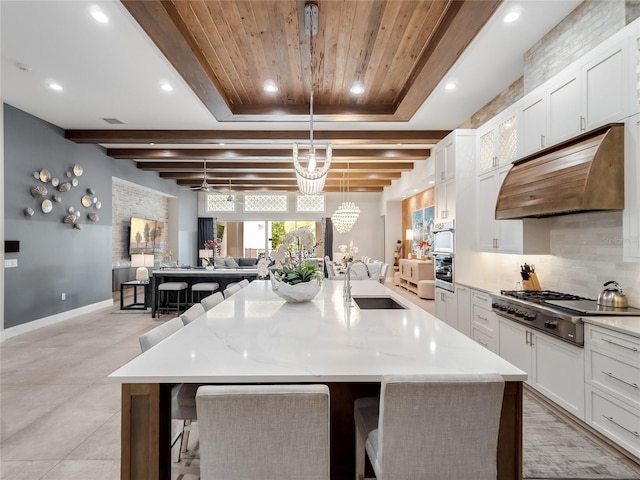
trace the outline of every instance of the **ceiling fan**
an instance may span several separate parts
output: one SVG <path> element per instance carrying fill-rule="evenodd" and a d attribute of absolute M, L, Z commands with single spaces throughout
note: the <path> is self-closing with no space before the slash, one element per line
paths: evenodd
<path fill-rule="evenodd" d="M 207 182 L 206 175 L 206 160 L 204 161 L 203 176 L 203 180 L 201 185 L 200 186 L 190 187 L 189 189 L 193 191 L 201 191 L 209 193 L 217 193 L 222 194 L 224 193 L 211 187 Z"/>

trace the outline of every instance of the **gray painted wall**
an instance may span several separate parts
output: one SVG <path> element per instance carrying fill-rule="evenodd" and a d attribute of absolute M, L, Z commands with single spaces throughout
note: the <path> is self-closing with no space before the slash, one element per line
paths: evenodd
<path fill-rule="evenodd" d="M 104 149 L 96 145 L 79 145 L 64 139 L 64 130 L 4 103 L 4 157 L 5 239 L 20 241 L 20 254 L 7 254 L 5 258 L 18 258 L 18 268 L 5 269 L 4 329 L 84 306 L 111 299 L 111 261 L 112 175 L 184 199 L 194 205 L 193 193 L 181 191 L 174 182 L 161 179 L 156 173 L 139 171 L 132 162 L 113 159 L 105 155 Z M 82 165 L 84 171 L 78 186 L 65 193 L 56 192 L 64 199 L 48 214 L 41 213 L 40 204 L 42 200 L 32 198 L 30 190 L 34 185 L 42 184 L 33 177 L 34 172 L 46 168 L 54 176 L 64 179 L 67 171 L 76 164 Z M 94 210 L 101 218 L 95 225 L 85 219 L 88 211 L 79 202 L 88 187 L 93 188 L 102 204 L 101 210 Z M 82 230 L 77 230 L 62 222 L 62 218 L 70 205 L 82 212 L 79 223 L 84 223 Z M 184 228 L 195 231 L 196 215 L 195 206 L 192 211 L 193 222 L 183 221 Z M 33 217 L 25 217 L 23 211 L 27 206 L 37 211 Z M 53 189 L 50 183 L 46 185 L 49 192 L 46 198 L 51 198 Z M 66 293 L 66 301 L 61 300 L 62 292 Z"/>

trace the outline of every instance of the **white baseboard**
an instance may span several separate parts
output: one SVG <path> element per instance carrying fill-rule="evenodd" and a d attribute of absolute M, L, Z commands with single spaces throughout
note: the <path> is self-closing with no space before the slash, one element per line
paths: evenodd
<path fill-rule="evenodd" d="M 113 299 L 109 299 L 103 301 L 88 305 L 82 307 L 39 319 L 23 324 L 8 328 L 0 332 L 0 343 L 3 342 L 7 339 L 48 326 L 65 321 L 83 314 L 90 313 L 104 308 L 113 306 Z"/>

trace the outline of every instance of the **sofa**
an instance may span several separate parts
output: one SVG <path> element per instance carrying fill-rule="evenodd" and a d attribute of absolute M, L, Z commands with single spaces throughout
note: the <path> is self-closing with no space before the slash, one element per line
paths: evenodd
<path fill-rule="evenodd" d="M 214 266 L 217 268 L 255 268 L 258 263 L 259 258 L 245 257 L 215 257 L 214 262 Z"/>

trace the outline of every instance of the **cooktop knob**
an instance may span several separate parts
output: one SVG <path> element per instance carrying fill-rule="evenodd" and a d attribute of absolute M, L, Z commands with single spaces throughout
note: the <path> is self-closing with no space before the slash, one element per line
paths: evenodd
<path fill-rule="evenodd" d="M 523 317 L 525 316 L 525 312 L 518 310 L 515 312 L 515 316 L 518 317 Z"/>
<path fill-rule="evenodd" d="M 544 322 L 545 327 L 551 329 L 556 329 L 558 325 L 558 321 L 557 321 L 548 320 Z"/>

